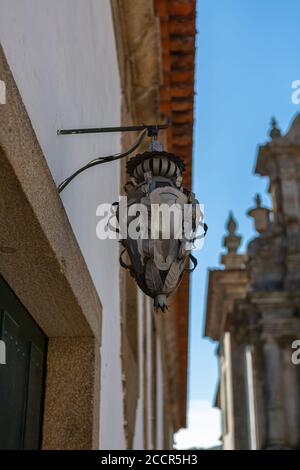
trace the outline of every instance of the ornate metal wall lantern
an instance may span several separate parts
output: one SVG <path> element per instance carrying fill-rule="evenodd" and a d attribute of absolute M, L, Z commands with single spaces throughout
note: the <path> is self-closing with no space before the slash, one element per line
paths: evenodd
<path fill-rule="evenodd" d="M 185 169 L 184 162 L 177 155 L 164 151 L 162 145 L 157 141 L 158 130 L 167 128 L 170 124 L 160 125 L 136 126 L 111 128 L 60 130 L 57 134 L 75 134 L 97 132 L 142 131 L 135 144 L 127 151 L 120 154 L 94 159 L 61 183 L 58 188 L 60 192 L 81 172 L 93 166 L 122 158 L 132 153 L 141 143 L 147 134 L 152 139 L 148 151 L 138 154 L 127 162 L 127 173 L 131 179 L 123 186 L 127 197 L 114 204 L 120 237 L 120 241 L 123 246 L 123 250 L 120 257 L 120 263 L 123 268 L 128 269 L 131 275 L 145 294 L 153 298 L 155 308 L 164 311 L 167 307 L 167 297 L 176 290 L 186 272 L 191 272 L 197 267 L 197 260 L 191 253 L 195 240 L 205 236 L 207 227 L 203 220 L 203 215 L 200 210 L 200 206 L 193 193 L 182 185 L 183 173 Z M 130 265 L 124 259 L 125 253 L 129 257 Z M 198 234 L 199 227 L 203 228 L 202 234 Z M 189 260 L 193 262 L 193 267 L 189 268 Z"/>

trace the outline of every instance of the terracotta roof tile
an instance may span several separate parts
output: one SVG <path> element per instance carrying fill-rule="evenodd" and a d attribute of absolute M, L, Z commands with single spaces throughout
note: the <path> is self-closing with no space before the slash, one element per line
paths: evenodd
<path fill-rule="evenodd" d="M 187 70 L 194 69 L 194 62 L 195 58 L 193 52 L 183 53 L 175 52 L 171 52 L 171 68 L 172 68 L 176 70 Z"/>
<path fill-rule="evenodd" d="M 170 19 L 169 24 L 169 30 L 170 34 L 179 34 L 192 36 L 195 35 L 195 21 L 190 19 L 191 18 L 182 18 L 174 17 Z"/>
<path fill-rule="evenodd" d="M 194 38 L 191 36 L 187 36 L 183 38 L 180 34 L 180 36 L 175 35 L 177 36 L 172 35 L 170 39 L 170 50 L 173 52 L 190 52 L 190 51 L 194 52 L 195 45 L 194 42 Z"/>
<path fill-rule="evenodd" d="M 190 82 L 186 83 L 185 81 L 185 83 L 177 84 L 173 84 L 171 87 L 171 97 L 193 97 L 194 95 L 194 90 L 193 81 L 192 83 Z"/>
<path fill-rule="evenodd" d="M 174 0 L 169 0 L 168 3 L 168 11 L 170 15 L 187 16 L 189 15 L 194 16 L 195 14 L 195 0 L 178 1 Z"/>
<path fill-rule="evenodd" d="M 188 122 L 193 123 L 194 116 L 193 115 L 193 111 L 192 110 L 188 111 L 172 112 L 172 122 L 178 124 L 182 124 Z"/>
<path fill-rule="evenodd" d="M 176 70 L 172 71 L 172 73 L 170 77 L 170 82 L 173 84 L 177 84 L 189 82 L 189 83 L 193 83 L 194 79 L 194 70 L 192 69 L 188 70 Z"/>
<path fill-rule="evenodd" d="M 173 124 L 168 133 L 168 150 L 176 153 L 183 158 L 186 165 L 186 171 L 184 175 L 184 186 L 191 186 L 192 162 L 193 127 L 194 79 L 195 44 L 195 20 L 196 0 L 155 0 L 155 6 L 160 18 L 163 78 L 163 82 L 160 92 L 160 110 L 163 115 L 171 118 Z M 180 415 L 179 419 L 180 427 L 184 427 L 186 422 L 187 377 L 188 357 L 189 292 L 189 277 L 185 276 L 174 298 L 174 304 L 176 312 L 177 336 L 179 351 L 179 375 Z"/>

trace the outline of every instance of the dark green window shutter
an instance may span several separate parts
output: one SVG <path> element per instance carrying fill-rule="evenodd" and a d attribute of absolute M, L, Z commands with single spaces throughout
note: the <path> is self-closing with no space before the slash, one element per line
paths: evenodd
<path fill-rule="evenodd" d="M 0 449 L 40 449 L 41 438 L 46 358 L 47 338 L 0 275 L 0 339 L 4 341 L 6 350 L 6 364 L 0 364 Z"/>

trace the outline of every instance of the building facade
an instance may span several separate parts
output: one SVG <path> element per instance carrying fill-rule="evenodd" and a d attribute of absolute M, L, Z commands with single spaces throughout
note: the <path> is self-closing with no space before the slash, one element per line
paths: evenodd
<path fill-rule="evenodd" d="M 6 364 L 0 364 L 0 447 L 4 449 L 27 448 L 62 449 L 172 449 L 174 432 L 185 425 L 186 416 L 189 286 L 187 277 L 173 298 L 170 311 L 164 315 L 154 314 L 151 300 L 142 293 L 131 278 L 119 265 L 120 248 L 116 240 L 100 240 L 96 238 L 97 205 L 117 201 L 126 178 L 125 163 L 115 162 L 97 167 L 82 174 L 59 195 L 57 185 L 80 166 L 97 156 L 115 154 L 130 146 L 136 136 L 127 134 L 93 134 L 81 136 L 57 136 L 57 129 L 113 126 L 165 122 L 169 117 L 174 125 L 161 136 L 166 148 L 182 156 L 187 166 L 185 185 L 191 184 L 194 77 L 195 1 L 151 0 L 135 2 L 131 0 L 41 0 L 0 0 L 0 81 L 5 84 L 6 104 L 0 104 L 0 275 L 1 338 L 6 347 Z"/>
<path fill-rule="evenodd" d="M 297 361 L 293 360 L 293 354 L 300 338 L 300 134 L 300 117 L 298 113 L 286 135 L 282 135 L 273 119 L 269 142 L 259 147 L 255 172 L 269 178 L 269 190 L 272 201 L 272 210 L 262 207 L 260 197 L 256 196 L 256 206 L 247 213 L 253 218 L 258 236 L 249 242 L 245 255 L 238 253 L 241 238 L 237 233 L 237 224 L 231 214 L 227 225 L 228 233 L 223 241 L 228 252 L 220 258 L 224 268 L 210 271 L 206 314 L 206 335 L 219 343 L 218 350 L 220 378 L 216 401 L 222 412 L 222 437 L 224 449 L 300 449 L 300 369 Z"/>

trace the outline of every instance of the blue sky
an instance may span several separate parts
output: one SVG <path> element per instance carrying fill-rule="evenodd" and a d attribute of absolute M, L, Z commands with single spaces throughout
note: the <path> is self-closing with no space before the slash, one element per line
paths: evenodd
<path fill-rule="evenodd" d="M 222 247 L 222 238 L 226 232 L 224 227 L 229 211 L 233 210 L 239 224 L 238 231 L 243 237 L 243 247 L 254 235 L 251 221 L 246 215 L 246 211 L 253 206 L 253 197 L 258 192 L 262 193 L 263 203 L 270 205 L 267 190 L 267 180 L 253 174 L 257 145 L 267 141 L 271 115 L 275 115 L 282 130 L 286 131 L 294 115 L 300 111 L 300 106 L 291 102 L 291 83 L 300 78 L 300 0 L 198 0 L 197 16 L 196 99 L 194 141 L 194 175 L 193 186 L 199 200 L 205 206 L 205 218 L 209 228 L 203 249 L 197 253 L 198 267 L 192 276 L 192 304 L 190 324 L 190 339 L 189 399 L 193 402 L 213 400 L 217 379 L 217 363 L 215 357 L 215 345 L 203 337 L 208 268 L 218 267 Z"/>

